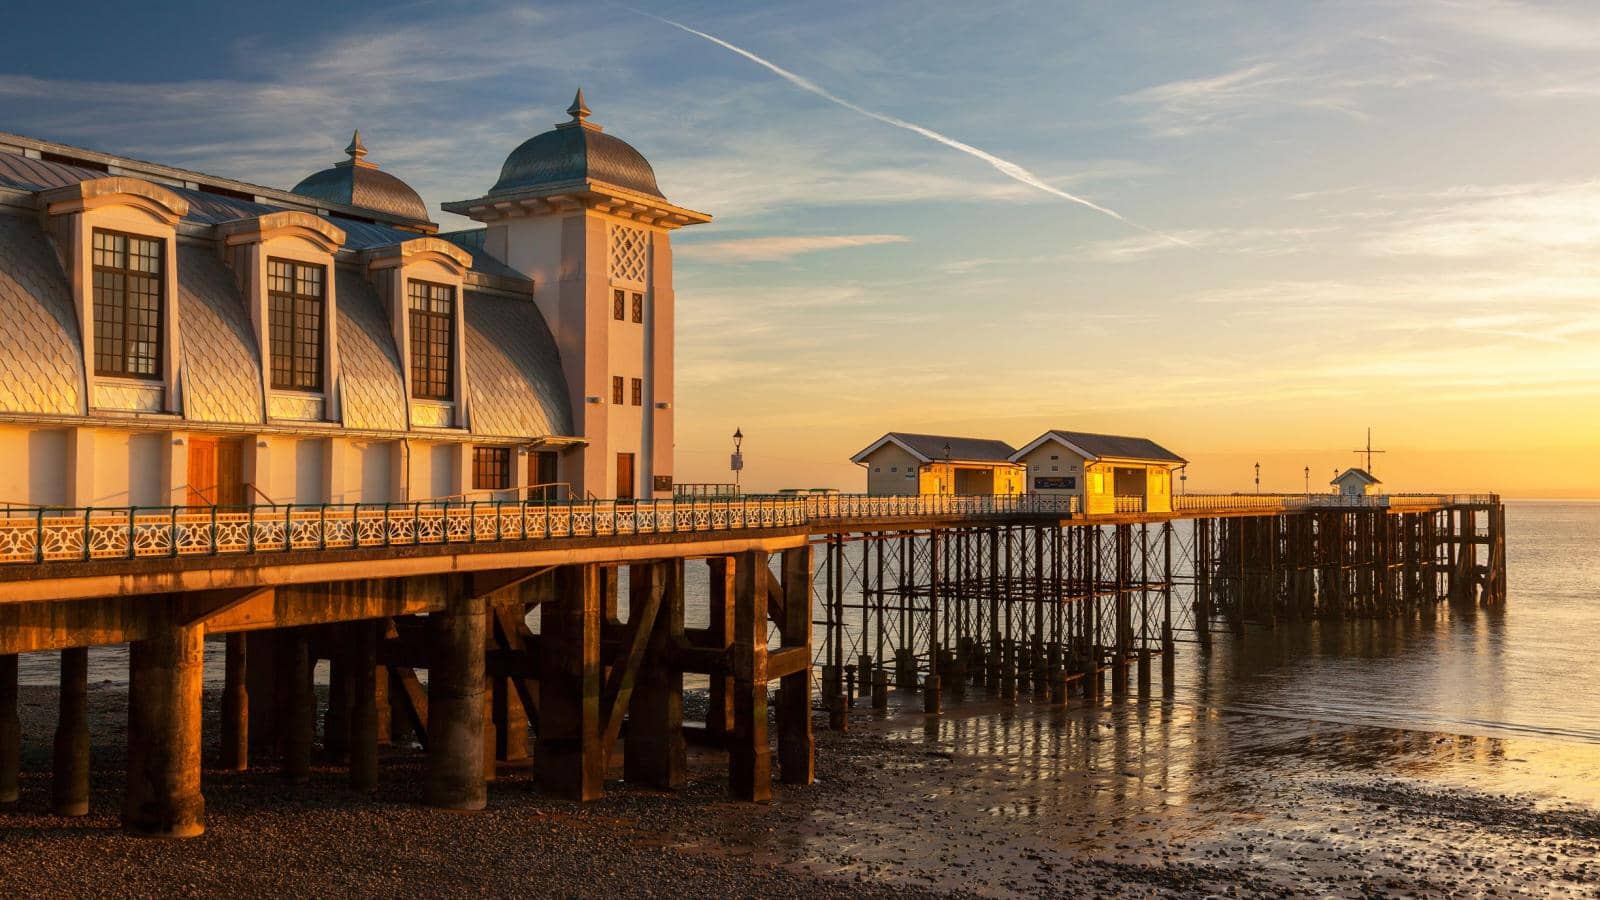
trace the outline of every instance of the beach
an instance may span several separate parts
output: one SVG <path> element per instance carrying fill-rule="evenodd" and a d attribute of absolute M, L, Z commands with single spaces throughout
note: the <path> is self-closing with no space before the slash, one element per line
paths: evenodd
<path fill-rule="evenodd" d="M 22 801 L 1 814 L 0 882 L 14 896 L 230 895 L 908 896 L 1304 896 L 1594 896 L 1600 884 L 1600 747 L 1533 740 L 1480 737 L 1232 713 L 1169 697 L 1074 703 L 1064 710 L 975 699 L 934 720 L 905 710 L 878 717 L 860 710 L 847 734 L 818 725 L 817 785 L 776 788 L 772 804 L 730 802 L 719 759 L 703 750 L 691 751 L 691 784 L 672 795 L 610 781 L 605 799 L 584 805 L 542 796 L 526 776 L 509 770 L 491 785 L 489 810 L 475 814 L 444 813 L 421 806 L 424 757 L 416 748 L 386 748 L 381 788 L 369 796 L 348 791 L 340 767 L 319 767 L 309 785 L 288 785 L 270 764 L 244 775 L 206 770 L 207 834 L 193 841 L 169 842 L 124 837 L 119 830 L 121 688 L 99 684 L 90 692 L 95 749 L 93 813 L 70 822 L 47 814 L 51 688 L 24 688 L 25 770 Z"/>

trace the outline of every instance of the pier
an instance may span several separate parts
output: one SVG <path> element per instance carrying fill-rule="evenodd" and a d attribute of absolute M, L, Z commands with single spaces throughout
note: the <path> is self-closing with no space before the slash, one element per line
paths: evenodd
<path fill-rule="evenodd" d="M 774 780 L 800 786 L 813 780 L 813 707 L 827 707 L 831 725 L 845 729 L 855 708 L 886 705 L 890 687 L 917 691 L 929 715 L 978 690 L 1008 701 L 1060 702 L 1150 685 L 1157 668 L 1168 685 L 1182 646 L 1295 619 L 1432 615 L 1442 605 L 1504 602 L 1504 511 L 1497 496 L 1182 495 L 1169 513 L 1083 514 L 1072 499 L 1032 495 L 878 497 L 830 495 L 586 502 L 511 501 L 81 509 L 20 507 L 0 513 L 0 803 L 17 799 L 16 655 L 59 653 L 61 697 L 51 777 L 54 811 L 70 817 L 88 809 L 87 646 L 130 645 L 125 828 L 140 835 L 193 836 L 204 830 L 201 727 L 219 729 L 222 756 L 203 765 L 236 771 L 270 761 L 292 782 L 305 780 L 320 742 L 321 760 L 345 766 L 354 791 L 380 780 L 378 746 L 410 735 L 426 749 L 429 776 L 423 803 L 449 810 L 482 809 L 500 766 L 532 766 L 544 791 L 579 800 L 600 797 L 614 753 L 627 781 L 668 789 L 682 785 L 689 741 L 725 752 L 731 795 L 747 801 L 769 800 Z M 202 673 L 207 650 L 226 654 L 221 721 L 202 724 Z M 685 626 L 686 565 L 708 567 L 707 627 Z M 683 676 L 708 677 L 710 706 L 704 722 L 684 721 Z M 329 662 L 328 700 L 319 702 L 312 670 Z"/>

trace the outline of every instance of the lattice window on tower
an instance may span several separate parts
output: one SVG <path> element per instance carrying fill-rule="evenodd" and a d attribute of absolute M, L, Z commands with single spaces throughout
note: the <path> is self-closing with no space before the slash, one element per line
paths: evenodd
<path fill-rule="evenodd" d="M 648 284 L 648 234 L 642 229 L 614 223 L 610 227 L 609 276 L 614 281 L 643 285 Z"/>

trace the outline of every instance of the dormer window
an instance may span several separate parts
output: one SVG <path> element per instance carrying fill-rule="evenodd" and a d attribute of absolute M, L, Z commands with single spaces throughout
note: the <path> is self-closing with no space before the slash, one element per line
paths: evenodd
<path fill-rule="evenodd" d="M 449 400 L 452 396 L 452 373 L 454 366 L 455 287 L 412 279 L 408 284 L 413 398 L 429 400 Z"/>
<path fill-rule="evenodd" d="M 95 374 L 102 376 L 159 379 L 162 374 L 163 280 L 164 240 L 95 228 L 93 232 L 93 289 Z"/>
<path fill-rule="evenodd" d="M 268 259 L 268 287 L 271 375 L 271 386 L 274 390 L 321 391 L 323 386 L 323 337 L 325 317 L 325 271 L 324 267 L 276 259 Z"/>

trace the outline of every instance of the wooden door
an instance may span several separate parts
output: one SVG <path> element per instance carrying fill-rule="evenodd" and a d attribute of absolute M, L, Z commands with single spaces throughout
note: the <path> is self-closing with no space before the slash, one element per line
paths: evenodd
<path fill-rule="evenodd" d="M 193 506 L 209 506 L 216 503 L 217 471 L 217 439 L 191 436 L 188 443 L 187 469 L 188 495 L 187 504 Z"/>
<path fill-rule="evenodd" d="M 244 446 L 242 440 L 233 439 L 217 441 L 216 448 L 215 502 L 222 506 L 244 506 L 249 502 L 244 477 Z"/>
<path fill-rule="evenodd" d="M 550 451 L 536 451 L 528 454 L 528 475 L 527 482 L 530 487 L 528 499 L 535 502 L 548 501 L 556 501 L 564 498 L 555 485 L 558 479 L 557 453 Z"/>
<path fill-rule="evenodd" d="M 635 486 L 634 453 L 618 453 L 617 458 L 617 480 L 615 497 L 620 500 L 635 498 Z"/>

